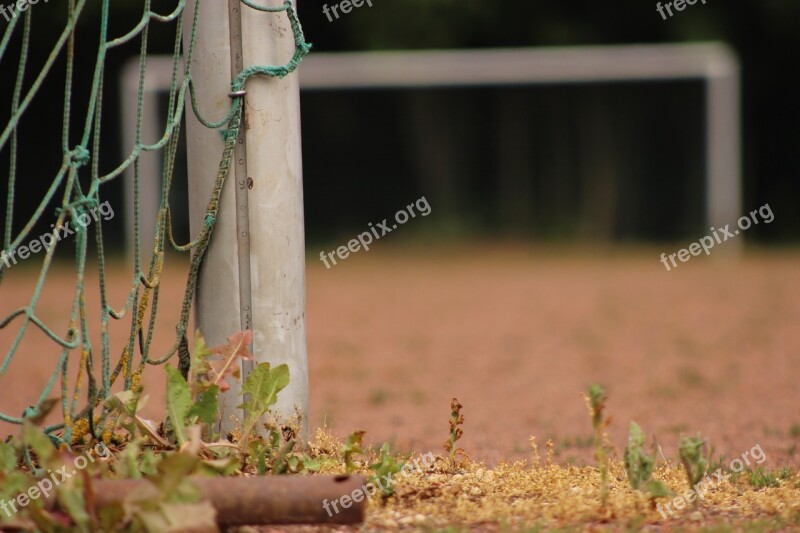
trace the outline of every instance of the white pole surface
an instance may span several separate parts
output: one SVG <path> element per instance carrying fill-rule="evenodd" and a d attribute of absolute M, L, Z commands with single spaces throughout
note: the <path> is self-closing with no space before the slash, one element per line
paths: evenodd
<path fill-rule="evenodd" d="M 278 403 L 273 410 L 283 419 L 291 418 L 297 406 L 303 415 L 302 440 L 308 436 L 308 380 L 305 326 L 305 256 L 299 97 L 299 85 L 296 73 L 283 79 L 259 77 L 248 80 L 242 125 L 246 130 L 249 191 L 254 351 L 258 363 L 288 364 L 291 377 L 289 386 L 280 393 Z M 196 303 L 196 323 L 210 345 L 222 344 L 226 337 L 241 329 L 238 274 L 235 191 L 236 184 L 232 170 L 225 184 L 215 229 L 199 279 Z M 231 75 L 228 3 L 218 0 L 202 3 L 192 69 L 194 85 L 200 111 L 207 119 L 218 120 L 228 112 Z M 187 140 L 191 228 L 194 236 L 200 231 L 223 150 L 221 133 L 201 126 L 187 106 Z M 292 57 L 294 46 L 292 31 L 285 13 L 261 13 L 242 5 L 244 65 L 283 65 Z M 235 427 L 232 417 L 242 420 L 240 387 L 236 386 L 222 396 L 221 427 L 223 434 Z M 184 22 L 188 37 L 196 3 L 190 0 Z M 278 7 L 283 2 L 270 0 L 266 5 Z"/>
<path fill-rule="evenodd" d="M 740 77 L 738 65 L 734 57 L 730 57 L 727 61 L 720 61 L 711 72 L 706 82 L 706 136 L 707 180 L 706 185 L 707 225 L 718 227 L 730 224 L 734 228 L 739 217 L 747 214 L 747 210 L 743 211 L 741 165 L 741 126 Z M 742 253 L 744 240 L 740 238 L 727 242 L 725 249 L 728 254 Z"/>

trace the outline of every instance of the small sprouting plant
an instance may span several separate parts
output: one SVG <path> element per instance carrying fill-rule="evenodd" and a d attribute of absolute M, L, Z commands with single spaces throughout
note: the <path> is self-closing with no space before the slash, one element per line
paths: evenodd
<path fill-rule="evenodd" d="M 358 465 L 354 462 L 353 457 L 356 454 L 362 454 L 364 453 L 362 448 L 364 431 L 356 431 L 349 436 L 342 447 L 341 452 L 344 458 L 346 473 L 351 473 L 357 469 Z"/>
<path fill-rule="evenodd" d="M 668 488 L 659 480 L 650 479 L 654 468 L 655 462 L 654 456 L 647 454 L 644 450 L 646 437 L 639 425 L 631 421 L 629 440 L 624 452 L 624 463 L 627 475 L 632 488 L 646 492 L 653 504 L 656 498 L 669 496 L 671 494 Z"/>
<path fill-rule="evenodd" d="M 680 442 L 679 447 L 679 457 L 686 473 L 689 488 L 691 489 L 703 479 L 708 469 L 708 459 L 705 453 L 705 448 L 706 440 L 698 436 L 699 437 L 683 437 Z"/>
<path fill-rule="evenodd" d="M 728 471 L 729 469 L 726 465 L 725 454 L 720 454 L 715 460 L 715 450 L 713 445 L 710 450 L 708 455 L 709 459 L 709 463 L 707 469 L 708 472 L 716 472 L 717 470 L 724 471 Z"/>
<path fill-rule="evenodd" d="M 245 416 L 238 428 L 221 440 L 216 423 L 219 413 L 219 394 L 230 389 L 232 381 L 241 381 L 241 360 L 255 360 L 247 347 L 252 341 L 252 331 L 242 331 L 227 338 L 227 343 L 210 349 L 201 334 L 197 333 L 191 367 L 187 381 L 179 371 L 167 366 L 167 418 L 163 436 L 153 429 L 153 425 L 136 414 L 140 408 L 138 395 L 126 390 L 107 402 L 109 408 L 118 413 L 117 420 L 132 438 L 138 433 L 165 449 L 177 448 L 201 459 L 201 469 L 216 474 L 228 475 L 235 472 L 253 469 L 261 475 L 268 473 L 277 474 L 315 470 L 314 460 L 305 454 L 293 451 L 296 445 L 294 421 L 278 427 L 265 422 L 280 393 L 290 382 L 289 367 L 284 364 L 273 367 L 268 363 L 258 363 L 241 385 L 246 400 L 238 407 L 244 410 Z"/>
<path fill-rule="evenodd" d="M 547 466 L 553 466 L 554 444 L 552 438 L 548 438 L 545 444 L 547 449 Z"/>
<path fill-rule="evenodd" d="M 169 418 L 179 446 L 185 445 L 188 439 L 188 429 L 199 425 L 205 432 L 207 437 L 214 438 L 211 430 L 218 413 L 218 394 L 230 389 L 229 378 L 240 379 L 240 360 L 254 360 L 253 356 L 247 348 L 252 341 L 252 331 L 243 331 L 228 337 L 228 343 L 211 349 L 207 348 L 202 336 L 198 333 L 194 360 L 188 383 L 177 370 L 167 366 L 168 379 L 167 402 Z M 284 364 L 271 368 L 270 363 L 259 363 L 244 382 L 242 388 L 246 401 L 240 406 L 246 413 L 239 442 L 246 449 L 260 422 L 277 400 L 278 393 L 288 385 L 290 379 L 288 366 Z"/>
<path fill-rule="evenodd" d="M 604 389 L 600 385 L 594 384 L 589 387 L 589 396 L 585 397 L 590 414 L 594 431 L 594 441 L 595 455 L 600 473 L 601 477 L 601 503 L 604 508 L 606 506 L 608 497 L 608 476 L 607 451 L 604 436 L 604 432 L 610 421 L 602 415 L 607 399 Z"/>
<path fill-rule="evenodd" d="M 246 413 L 243 429 L 243 441 L 246 442 L 261 420 L 267 415 L 271 406 L 277 402 L 278 393 L 289 385 L 290 377 L 288 366 L 284 364 L 271 368 L 269 363 L 259 363 L 253 370 L 244 382 L 242 390 L 245 395 L 245 402 L 240 406 Z"/>
<path fill-rule="evenodd" d="M 644 451 L 645 435 L 640 426 L 634 422 L 631 422 L 628 443 L 624 451 L 624 462 L 625 468 L 630 484 L 633 489 L 639 490 L 643 483 L 647 482 L 652 474 L 654 463 L 654 459 Z"/>
<path fill-rule="evenodd" d="M 533 451 L 534 468 L 540 468 L 540 457 L 538 449 L 538 445 L 537 445 L 535 436 L 531 436 L 529 440 Z"/>
<path fill-rule="evenodd" d="M 754 469 L 748 471 L 748 477 L 751 486 L 758 489 L 770 487 L 780 487 L 780 482 L 777 476 L 773 473 L 766 471 L 760 465 Z"/>
<path fill-rule="evenodd" d="M 466 456 L 466 452 L 462 449 L 457 447 L 457 442 L 463 435 L 463 431 L 462 426 L 464 422 L 464 416 L 461 412 L 463 405 L 454 397 L 451 403 L 451 416 L 449 421 L 450 429 L 450 434 L 449 439 L 445 442 L 444 447 L 449 454 L 449 458 L 451 466 L 455 467 L 456 461 L 456 456 L 460 454 Z"/>
<path fill-rule="evenodd" d="M 403 469 L 404 463 L 399 461 L 389 453 L 390 448 L 388 443 L 384 443 L 380 451 L 380 461 L 369 466 L 375 473 L 369 480 L 374 486 L 381 487 L 381 492 L 384 497 L 392 496 L 394 492 L 392 477 Z"/>

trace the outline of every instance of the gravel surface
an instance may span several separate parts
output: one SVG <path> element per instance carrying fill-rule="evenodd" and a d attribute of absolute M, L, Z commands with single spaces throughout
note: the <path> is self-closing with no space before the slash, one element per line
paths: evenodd
<path fill-rule="evenodd" d="M 401 449 L 439 452 L 447 436 L 450 399 L 455 395 L 463 404 L 466 421 L 461 445 L 471 456 L 491 464 L 530 456 L 529 436 L 535 435 L 541 451 L 547 439 L 553 438 L 556 462 L 582 464 L 591 459 L 589 418 L 581 394 L 593 381 L 604 385 L 609 394 L 610 438 L 619 451 L 625 446 L 629 421 L 636 420 L 671 458 L 680 435 L 702 433 L 726 458 L 737 457 L 759 444 L 767 452 L 769 468 L 800 463 L 796 452 L 800 439 L 800 284 L 800 252 L 751 252 L 741 261 L 725 255 L 695 258 L 668 273 L 659 261 L 660 249 L 564 249 L 517 246 L 473 246 L 431 251 L 387 245 L 356 255 L 328 271 L 311 253 L 308 268 L 308 337 L 313 427 L 325 423 L 338 435 L 362 428 L 372 444 L 388 440 Z M 33 329 L 26 334 L 20 353 L 0 383 L 0 412 L 19 413 L 35 400 L 60 355 L 53 342 Z M 155 344 L 159 353 L 170 345 L 183 288 L 184 262 L 173 259 L 163 278 Z M 75 275 L 64 264 L 50 276 L 38 312 L 47 323 L 66 327 Z M 36 272 L 21 265 L 10 271 L 0 287 L 0 313 L 4 316 L 30 299 Z M 161 371 L 152 367 L 145 383 L 151 397 L 147 413 L 154 418 L 164 418 Z M 120 306 L 130 282 L 122 263 L 111 268 L 110 283 L 115 308 Z M 6 353 L 18 328 L 18 321 L 0 332 L 0 353 Z M 129 327 L 124 321 L 113 328 L 111 346 L 120 347 Z M 99 323 L 95 289 L 87 297 L 93 326 Z M 0 436 L 14 430 L 10 425 L 0 425 Z M 96 285 L 96 275 L 89 273 L 88 285 Z"/>

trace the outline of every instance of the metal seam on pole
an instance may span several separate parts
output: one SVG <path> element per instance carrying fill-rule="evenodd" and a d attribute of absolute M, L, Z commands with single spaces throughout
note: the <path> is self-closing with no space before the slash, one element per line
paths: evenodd
<path fill-rule="evenodd" d="M 244 103 L 246 91 L 242 90 L 228 95 L 232 98 L 241 98 L 242 124 L 238 131 L 234 152 L 234 171 L 236 215 L 240 310 L 240 322 L 242 330 L 253 330 L 250 250 L 251 252 L 249 214 L 249 179 L 247 173 L 247 158 L 246 141 L 247 119 Z M 231 70 L 231 80 L 235 79 L 244 68 L 243 59 L 243 44 L 240 0 L 228 0 Z M 252 361 L 242 361 L 242 381 L 246 380 L 254 366 Z M 252 343 L 248 348 L 253 351 Z"/>

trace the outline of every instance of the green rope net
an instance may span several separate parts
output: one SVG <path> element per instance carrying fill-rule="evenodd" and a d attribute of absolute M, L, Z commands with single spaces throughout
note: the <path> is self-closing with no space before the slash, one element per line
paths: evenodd
<path fill-rule="evenodd" d="M 171 13 L 161 14 L 151 11 L 151 0 L 143 0 L 142 17 L 131 31 L 120 37 L 108 36 L 110 0 L 101 0 L 98 51 L 89 95 L 73 94 L 73 75 L 76 64 L 75 44 L 76 30 L 87 0 L 68 0 L 66 24 L 42 67 L 25 90 L 31 44 L 32 8 L 11 19 L 0 42 L 0 63 L 6 60 L 12 36 L 20 31 L 20 53 L 12 99 L 10 118 L 0 134 L 0 151 L 8 150 L 9 167 L 0 257 L 0 296 L 7 266 L 3 259 L 14 255 L 22 243 L 27 243 L 40 220 L 53 217 L 53 238 L 48 241 L 33 294 L 27 306 L 18 309 L 0 321 L 0 334 L 13 336 L 9 351 L 0 358 L 0 393 L 11 362 L 19 355 L 21 341 L 29 330 L 38 329 L 50 339 L 61 355 L 44 389 L 29 408 L 16 416 L 0 412 L 0 421 L 19 425 L 27 418 L 38 418 L 59 382 L 63 422 L 44 429 L 54 441 L 68 443 L 88 433 L 101 438 L 107 423 L 105 410 L 98 408 L 120 378 L 125 390 L 137 387 L 146 366 L 163 364 L 177 355 L 180 367 L 185 373 L 189 364 L 187 329 L 199 269 L 213 233 L 224 182 L 229 170 L 242 115 L 242 97 L 233 95 L 227 117 L 215 123 L 201 116 L 194 98 L 191 65 L 203 1 L 196 0 L 190 35 L 183 35 L 186 0 L 179 0 Z M 63 160 L 57 173 L 29 219 L 15 232 L 15 200 L 19 188 L 17 164 L 20 126 L 37 93 L 63 56 L 66 66 L 61 144 Z M 169 198 L 187 92 L 195 115 L 206 127 L 221 130 L 225 143 L 201 232 L 185 246 L 176 243 L 172 233 Z M 98 170 L 104 97 L 103 86 L 109 49 L 140 39 L 137 129 L 133 150 L 116 169 L 103 175 Z M 134 171 L 134 267 L 127 298 L 115 309 L 107 294 L 107 261 L 104 249 L 103 219 L 96 216 L 93 251 L 88 231 L 78 222 L 102 204 L 104 185 L 119 178 L 131 166 Z M 143 144 L 141 135 L 144 82 L 147 66 L 148 32 L 154 23 L 175 23 L 173 63 L 166 127 L 156 144 Z M 167 246 L 178 252 L 192 254 L 181 311 L 176 320 L 175 343 L 165 354 L 151 354 L 160 284 Z M 147 151 L 163 151 L 161 196 L 152 255 L 147 266 L 142 265 L 139 248 L 139 156 Z M 75 245 L 76 281 L 67 324 L 48 324 L 37 311 L 57 247 Z M 248 80 L 255 76 L 281 77 L 293 72 L 310 49 L 290 0 L 279 7 L 262 7 L 249 0 L 240 0 L 250 9 L 287 15 L 294 33 L 295 53 L 284 66 L 249 66 L 231 81 L 232 94 L 243 90 Z M 96 260 L 101 310 L 98 346 L 93 346 L 86 304 L 87 262 Z M 113 365 L 109 334 L 109 321 L 130 319 L 130 335 Z M 69 132 L 76 131 L 72 109 L 75 96 L 86 96 L 88 104 L 79 139 L 72 139 Z M 76 353 L 80 357 L 78 378 L 70 388 L 67 364 Z M 74 240 L 58 240 L 59 232 L 74 232 Z M 99 381 L 94 368 L 99 356 L 100 364 Z M 54 202 L 60 206 L 51 213 Z M 87 393 L 81 392 L 85 380 Z"/>

